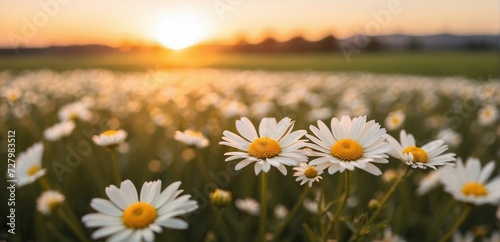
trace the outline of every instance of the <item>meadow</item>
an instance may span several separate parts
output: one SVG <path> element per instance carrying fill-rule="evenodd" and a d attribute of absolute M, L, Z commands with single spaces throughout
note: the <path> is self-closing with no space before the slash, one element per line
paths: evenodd
<path fill-rule="evenodd" d="M 156 241 L 253 241 L 257 238 L 275 241 L 395 241 L 437 241 L 449 235 L 456 241 L 467 236 L 483 241 L 497 241 L 500 229 L 498 202 L 483 204 L 458 199 L 445 190 L 432 168 L 413 168 L 399 158 L 386 156 L 389 163 L 373 163 L 382 173 L 374 174 L 357 166 L 330 173 L 327 168 L 312 166 L 320 180 L 300 185 L 290 164 L 286 166 L 287 175 L 274 166 L 256 175 L 254 161 L 243 169 L 225 153 L 239 150 L 220 143 L 229 131 L 244 136 L 240 124 L 246 116 L 259 132 L 259 124 L 266 116 L 277 121 L 291 119 L 295 123 L 289 132 L 299 130 L 311 136 L 320 119 L 330 128 L 330 120 L 346 115 L 352 119 L 365 116 L 367 121 L 373 120 L 399 141 L 401 129 L 413 135 L 419 148 L 438 138 L 448 146 L 446 153 L 453 153 L 465 161 L 470 157 L 477 157 L 484 168 L 490 160 L 496 164 L 490 179 L 500 176 L 500 126 L 498 110 L 500 103 L 500 83 L 490 77 L 498 77 L 498 61 L 493 53 L 457 53 L 439 57 L 424 52 L 405 61 L 388 54 L 362 54 L 348 65 L 341 56 L 287 57 L 266 58 L 262 56 L 228 57 L 223 61 L 199 66 L 222 67 L 227 69 L 201 68 L 163 69 L 144 56 L 140 66 L 125 58 L 103 57 L 101 65 L 85 58 L 68 60 L 58 57 L 1 59 L 0 66 L 9 70 L 0 73 L 1 97 L 0 101 L 2 166 L 0 173 L 7 174 L 8 153 L 19 155 L 37 142 L 44 144 L 40 168 L 23 171 L 31 177 L 25 185 L 17 185 L 15 196 L 16 235 L 9 234 L 5 210 L 9 212 L 8 196 L 2 195 L 0 206 L 2 213 L 0 239 L 11 241 L 90 241 L 95 228 L 82 221 L 83 216 L 97 211 L 90 201 L 95 198 L 109 199 L 107 188 L 129 178 L 139 192 L 144 182 L 162 180 L 161 191 L 176 181 L 182 182 L 179 188 L 197 202 L 197 209 L 183 209 L 176 217 L 187 222 L 188 229 L 174 229 L 184 224 L 176 220 L 155 235 Z M 40 210 L 37 199 L 48 189 L 57 191 L 65 197 L 64 201 L 54 200 Z M 73 122 L 74 127 L 65 134 L 53 135 L 47 128 L 62 122 Z M 310 146 L 301 146 L 295 151 L 307 156 L 309 162 L 316 158 Z M 9 131 L 15 130 L 15 141 L 7 141 Z M 126 138 L 115 137 L 117 130 L 126 131 Z M 7 179 L 0 179 L 1 188 L 11 185 Z M 230 196 L 223 192 L 213 195 L 217 188 L 231 192 Z M 485 197 L 498 196 L 498 191 L 490 191 Z M 93 135 L 103 134 L 103 140 L 97 142 Z M 109 137 L 110 145 L 102 144 L 105 136 Z M 15 143 L 15 151 L 8 150 L 9 143 Z M 54 70 L 27 70 L 44 67 Z M 310 136 L 300 137 L 311 144 Z M 46 173 L 32 177 L 44 168 Z M 37 160 L 32 154 L 28 160 Z"/>
<path fill-rule="evenodd" d="M 230 53 L 218 52 L 200 52 L 188 49 L 181 52 L 171 52 L 159 51 L 155 52 L 141 51 L 136 52 L 132 51 L 112 54 L 46 55 L 25 54 L 0 56 L 0 70 L 6 70 L 16 73 L 26 70 L 41 69 L 48 69 L 59 71 L 85 68 L 83 69 L 103 68 L 118 71 L 143 71 L 178 68 L 214 68 L 280 71 L 346 71 L 365 72 L 385 74 L 400 74 L 434 76 L 461 76 L 476 80 L 481 79 L 496 78 L 500 75 L 498 53 L 494 51 L 449 51 L 405 52 L 366 52 L 354 53 L 346 57 L 342 53 L 322 54 L 315 53 L 297 54 L 277 54 L 273 55 L 263 54 Z"/>

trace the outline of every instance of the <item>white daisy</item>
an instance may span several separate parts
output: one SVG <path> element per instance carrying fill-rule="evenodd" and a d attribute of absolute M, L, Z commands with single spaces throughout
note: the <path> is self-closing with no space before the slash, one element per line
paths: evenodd
<path fill-rule="evenodd" d="M 238 159 L 244 159 L 236 165 L 235 169 L 239 170 L 255 161 L 254 171 L 257 176 L 262 171 L 267 173 L 273 165 L 275 167 L 286 176 L 287 172 L 285 165 L 290 166 L 295 166 L 302 162 L 307 162 L 307 157 L 302 149 L 306 144 L 304 140 L 298 140 L 307 132 L 303 130 L 292 131 L 294 123 L 290 118 L 284 118 L 278 122 L 273 118 L 263 118 L 260 123 L 259 128 L 259 135 L 256 130 L 248 118 L 244 117 L 236 121 L 236 127 L 241 137 L 229 131 L 223 131 L 223 141 L 218 144 L 229 146 L 244 151 L 230 152 L 224 154 L 230 156 L 224 160 L 227 162 Z"/>
<path fill-rule="evenodd" d="M 61 203 L 65 201 L 65 196 L 59 192 L 54 190 L 47 190 L 49 191 L 45 191 L 38 197 L 37 202 L 37 210 L 41 213 L 45 215 L 49 215 L 53 213 L 58 208 Z"/>
<path fill-rule="evenodd" d="M 204 148 L 208 146 L 209 144 L 209 140 L 200 132 L 195 131 L 191 130 L 185 130 L 184 132 L 178 131 L 175 132 L 175 140 L 185 143 L 185 144 L 190 146 L 194 146 L 198 148 Z"/>
<path fill-rule="evenodd" d="M 434 171 L 430 172 L 424 177 L 420 180 L 418 187 L 416 191 L 417 195 L 419 195 L 420 196 L 425 194 L 436 187 L 440 184 L 438 172 L 437 171 Z"/>
<path fill-rule="evenodd" d="M 59 110 L 58 115 L 58 116 L 61 121 L 70 120 L 79 120 L 88 121 L 92 118 L 92 114 L 88 108 L 88 104 L 82 101 L 79 102 L 71 103 L 64 106 Z"/>
<path fill-rule="evenodd" d="M 24 152 L 18 155 L 17 160 L 16 172 L 15 172 L 18 188 L 23 186 L 32 183 L 36 180 L 42 176 L 46 174 L 46 169 L 42 167 L 42 159 L 44 147 L 43 143 L 39 142 L 30 147 Z"/>
<path fill-rule="evenodd" d="M 307 198 L 306 198 L 303 203 L 304 208 L 308 211 L 312 213 L 318 214 L 318 202 L 314 200 Z"/>
<path fill-rule="evenodd" d="M 300 163 L 300 165 L 299 166 L 292 168 L 296 171 L 293 176 L 297 176 L 296 181 L 300 181 L 300 185 L 302 185 L 306 183 L 308 183 L 309 187 L 311 187 L 313 182 L 319 182 L 322 178 L 321 174 L 323 173 L 323 170 L 318 168 L 319 167 L 309 165 L 306 163 Z"/>
<path fill-rule="evenodd" d="M 387 115 L 387 116 L 384 123 L 386 128 L 389 130 L 394 130 L 400 128 L 403 123 L 404 123 L 406 116 L 403 111 L 399 110 L 391 112 Z"/>
<path fill-rule="evenodd" d="M 74 121 L 70 120 L 68 121 L 63 121 L 52 126 L 48 128 L 44 131 L 44 138 L 49 141 L 57 141 L 61 139 L 62 138 L 67 137 L 71 134 L 74 129 L 76 125 Z"/>
<path fill-rule="evenodd" d="M 452 147 L 457 147 L 462 142 L 462 138 L 461 134 L 451 129 L 447 128 L 442 130 L 437 134 L 437 138 L 443 140 L 444 142 Z"/>
<path fill-rule="evenodd" d="M 19 100 L 22 95 L 22 92 L 17 88 L 8 88 L 3 91 L 2 96 L 3 96 L 7 99 L 9 103 L 13 104 L 14 103 L 18 100 Z"/>
<path fill-rule="evenodd" d="M 117 146 L 122 143 L 123 143 L 127 136 L 127 132 L 123 130 L 119 129 L 121 130 L 108 130 L 104 132 L 99 135 L 94 135 L 92 138 L 95 143 L 100 146 L 107 147 L 113 147 Z"/>
<path fill-rule="evenodd" d="M 483 107 L 483 108 L 479 110 L 478 117 L 479 123 L 484 126 L 485 126 L 489 125 L 493 123 L 498 119 L 499 113 L 497 107 L 493 105 L 490 104 Z"/>
<path fill-rule="evenodd" d="M 421 147 L 417 147 L 415 139 L 412 134 L 407 134 L 405 130 L 400 130 L 400 144 L 396 139 L 389 135 L 385 135 L 386 140 L 390 143 L 391 149 L 389 155 L 402 161 L 413 168 L 425 169 L 428 167 L 434 169 L 438 166 L 452 163 L 447 163 L 455 160 L 455 153 L 449 153 L 443 154 L 449 147 L 441 140 L 434 140 Z"/>
<path fill-rule="evenodd" d="M 236 199 L 235 204 L 238 209 L 251 215 L 255 216 L 259 216 L 260 210 L 260 204 L 254 199 L 250 198 L 246 198 L 244 199 Z"/>
<path fill-rule="evenodd" d="M 161 181 L 145 182 L 142 187 L 139 195 L 133 183 L 129 180 L 126 180 L 121 183 L 120 189 L 113 185 L 107 187 L 105 191 L 110 200 L 95 198 L 91 200 L 91 207 L 98 211 L 98 213 L 87 214 L 81 218 L 86 227 L 93 228 L 100 227 L 92 235 L 92 239 L 96 240 L 106 237 L 110 237 L 106 240 L 110 242 L 129 241 L 137 242 L 144 241 L 154 241 L 155 237 L 154 233 L 161 233 L 164 227 L 174 229 L 185 229 L 189 226 L 185 221 L 173 217 L 188 213 L 197 209 L 198 205 L 196 201 L 190 199 L 191 195 L 185 195 L 178 197 L 183 191 L 178 189 L 182 182 L 175 182 L 170 185 L 161 192 Z"/>
<path fill-rule="evenodd" d="M 279 219 L 284 219 L 289 212 L 288 208 L 282 204 L 279 204 L 275 206 L 274 212 L 274 216 Z"/>
<path fill-rule="evenodd" d="M 456 200 L 477 205 L 481 205 L 487 203 L 494 205 L 500 204 L 500 177 L 497 177 L 488 183 L 486 183 L 487 180 L 493 172 L 495 167 L 495 162 L 491 161 L 481 168 L 481 162 L 475 158 L 469 158 L 464 166 L 460 158 L 456 160 L 456 167 L 447 166 L 438 170 L 440 182 L 444 185 L 444 189 L 453 196 Z"/>
<path fill-rule="evenodd" d="M 312 154 L 320 157 L 311 161 L 309 165 L 316 165 L 321 169 L 328 167 L 328 172 L 332 174 L 346 170 L 353 170 L 356 168 L 362 169 L 374 175 L 381 175 L 382 173 L 376 166 L 370 163 L 388 163 L 388 157 L 385 153 L 390 150 L 390 146 L 383 141 L 383 135 L 387 132 L 379 124 L 372 120 L 367 123 L 366 116 L 362 116 L 352 119 L 347 116 L 342 116 L 341 120 L 332 117 L 330 130 L 322 121 L 317 121 L 318 127 L 311 125 L 310 129 L 316 136 L 306 135 L 314 144 L 308 144 L 317 151 Z"/>

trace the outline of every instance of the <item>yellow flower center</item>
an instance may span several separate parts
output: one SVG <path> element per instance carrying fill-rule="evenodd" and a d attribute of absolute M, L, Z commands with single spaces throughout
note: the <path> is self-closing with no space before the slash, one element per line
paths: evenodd
<path fill-rule="evenodd" d="M 69 117 L 70 119 L 75 121 L 78 120 L 78 114 L 74 112 L 73 112 L 69 114 Z"/>
<path fill-rule="evenodd" d="M 485 196 L 489 193 L 488 192 L 486 188 L 483 184 L 476 182 L 467 182 L 462 188 L 462 193 L 467 196 L 473 195 L 478 197 L 481 196 Z"/>
<path fill-rule="evenodd" d="M 258 138 L 251 143 L 248 149 L 248 153 L 252 156 L 254 157 L 263 159 L 264 158 L 269 158 L 273 157 L 277 155 L 281 152 L 281 147 L 278 142 L 270 138 L 266 137 L 261 137 L 263 138 Z"/>
<path fill-rule="evenodd" d="M 130 228 L 136 229 L 140 229 L 146 227 L 155 221 L 157 214 L 156 209 L 148 203 L 142 202 L 137 202 L 132 204 L 124 210 L 122 220 L 125 225 Z"/>
<path fill-rule="evenodd" d="M 316 177 L 318 173 L 316 169 L 313 167 L 309 167 L 304 171 L 304 175 L 308 178 L 311 179 L 311 178 L 315 178 Z"/>
<path fill-rule="evenodd" d="M 393 124 L 399 124 L 400 122 L 399 118 L 395 117 L 393 117 L 391 121 L 392 121 Z"/>
<path fill-rule="evenodd" d="M 342 139 L 338 141 L 331 147 L 331 155 L 334 157 L 343 161 L 353 161 L 357 160 L 362 157 L 363 153 L 363 148 L 360 144 L 355 141 L 351 139 Z"/>
<path fill-rule="evenodd" d="M 108 130 L 104 132 L 103 131 L 102 135 L 110 137 L 108 136 L 112 136 L 116 134 L 118 132 L 115 130 Z"/>
<path fill-rule="evenodd" d="M 422 149 L 418 147 L 412 146 L 407 146 L 402 152 L 402 153 L 407 154 L 411 153 L 413 156 L 415 162 L 427 163 L 428 161 L 428 154 Z"/>
<path fill-rule="evenodd" d="M 199 138 L 203 137 L 203 134 L 202 133 L 197 131 L 188 130 L 186 131 L 185 132 L 185 133 L 191 136 Z"/>
<path fill-rule="evenodd" d="M 10 93 L 8 96 L 9 100 L 12 101 L 16 101 L 18 99 L 18 95 L 15 93 Z"/>
<path fill-rule="evenodd" d="M 28 171 L 28 175 L 31 176 L 33 176 L 36 172 L 40 170 L 40 166 L 36 165 L 33 165 Z"/>
<path fill-rule="evenodd" d="M 53 212 L 56 210 L 59 204 L 59 201 L 55 199 L 53 199 L 49 201 L 48 204 L 49 211 L 52 213 Z"/>

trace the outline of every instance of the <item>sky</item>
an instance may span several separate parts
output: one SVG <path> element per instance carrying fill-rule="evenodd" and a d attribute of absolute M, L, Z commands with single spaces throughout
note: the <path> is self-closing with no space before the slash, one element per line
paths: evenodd
<path fill-rule="evenodd" d="M 473 1 L 467 0 L 443 0 L 435 1 L 401 0 L 252 0 L 65 0 L 0 0 L 0 47 L 39 47 L 55 45 L 90 44 L 103 44 L 113 46 L 120 46 L 134 44 L 161 44 L 179 48 L 197 43 L 214 43 L 231 44 L 242 40 L 255 43 L 269 36 L 284 41 L 300 34 L 310 40 L 316 40 L 331 34 L 340 39 L 356 34 L 371 35 L 403 34 L 426 35 L 442 33 L 459 34 L 498 34 L 500 30 L 500 1 L 494 0 Z"/>

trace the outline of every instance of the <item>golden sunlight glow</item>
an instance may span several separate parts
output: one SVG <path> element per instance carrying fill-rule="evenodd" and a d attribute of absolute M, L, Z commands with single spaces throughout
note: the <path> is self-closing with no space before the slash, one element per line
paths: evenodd
<path fill-rule="evenodd" d="M 185 11 L 183 12 L 179 12 L 173 13 L 165 17 L 158 27 L 156 31 L 156 38 L 161 44 L 170 49 L 179 50 L 186 48 L 195 44 L 202 40 L 204 38 L 207 31 L 207 27 L 194 13 Z"/>

